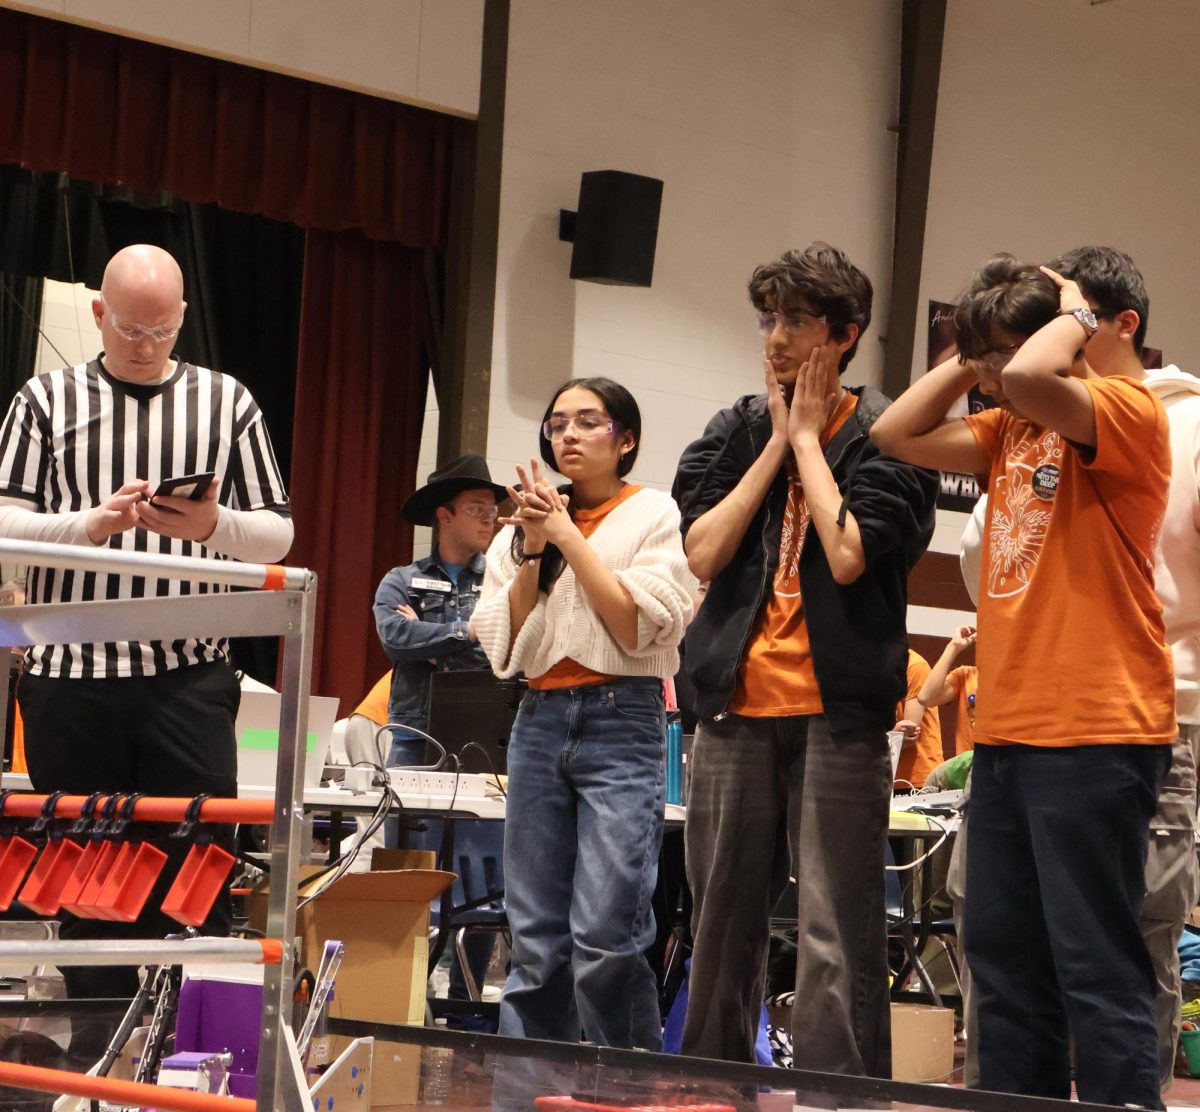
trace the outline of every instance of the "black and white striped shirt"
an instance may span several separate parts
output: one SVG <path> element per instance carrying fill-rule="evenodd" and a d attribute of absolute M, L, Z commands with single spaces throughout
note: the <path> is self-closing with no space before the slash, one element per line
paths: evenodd
<path fill-rule="evenodd" d="M 153 489 L 165 478 L 214 471 L 220 483 L 219 504 L 237 510 L 269 509 L 289 518 L 288 501 L 261 412 L 248 390 L 229 376 L 181 362 L 166 382 L 144 385 L 120 381 L 108 374 L 99 359 L 29 379 L 14 398 L 0 433 L 0 496 L 24 500 L 37 512 L 54 514 L 86 510 L 98 505 L 126 482 L 145 478 Z M 61 678 L 106 678 L 147 675 L 190 664 L 226 658 L 226 641 L 181 639 L 171 642 L 121 642 L 33 646 L 26 659 L 32 673 Z M 27 602 L 38 603 L 145 597 L 170 597 L 227 590 L 220 586 L 31 566 L 27 578 Z M 138 527 L 109 537 L 110 549 L 224 559 L 201 543 L 169 538 Z"/>

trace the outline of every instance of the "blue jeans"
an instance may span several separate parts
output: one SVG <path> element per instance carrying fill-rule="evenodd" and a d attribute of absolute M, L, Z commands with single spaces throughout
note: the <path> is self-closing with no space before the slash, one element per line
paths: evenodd
<path fill-rule="evenodd" d="M 434 758 L 427 755 L 427 746 L 424 739 L 414 734 L 404 731 L 402 727 L 398 727 L 393 730 L 393 738 L 386 762 L 387 767 L 399 767 L 422 766 L 433 762 Z"/>
<path fill-rule="evenodd" d="M 1138 926 L 1144 895 L 1149 821 L 1172 753 L 1169 745 L 1101 745 L 1064 748 L 976 745 L 969 808 L 970 835 L 964 920 L 966 952 L 978 999 L 980 1087 L 989 1090 L 1062 1099 L 1070 1097 L 1069 1036 L 1075 1041 L 1075 1085 L 1080 1101 L 1161 1109 L 1153 968 Z"/>
<path fill-rule="evenodd" d="M 581 1036 L 600 1045 L 661 1050 L 661 1026 L 655 978 L 644 955 L 656 933 L 651 904 L 656 877 L 664 810 L 665 711 L 660 679 L 626 678 L 610 683 L 553 691 L 531 691 L 525 696 L 513 728 L 508 753 L 508 788 L 504 862 L 506 903 L 513 939 L 512 965 L 500 1009 L 500 1034 L 575 1042 Z"/>

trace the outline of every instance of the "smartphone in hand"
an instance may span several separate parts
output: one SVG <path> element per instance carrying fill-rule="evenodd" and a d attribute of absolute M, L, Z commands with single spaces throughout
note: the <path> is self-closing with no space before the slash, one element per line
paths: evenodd
<path fill-rule="evenodd" d="M 148 500 L 149 504 L 162 512 L 179 512 L 155 503 L 154 499 L 165 496 L 185 497 L 194 501 L 202 500 L 215 476 L 215 472 L 210 471 L 203 473 L 163 479 Z"/>

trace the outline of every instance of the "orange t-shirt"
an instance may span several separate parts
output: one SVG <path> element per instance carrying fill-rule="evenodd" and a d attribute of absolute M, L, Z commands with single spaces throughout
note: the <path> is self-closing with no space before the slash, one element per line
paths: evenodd
<path fill-rule="evenodd" d="M 385 725 L 388 721 L 388 707 L 393 673 L 390 669 L 375 684 L 352 713 L 364 716 L 378 725 Z"/>
<path fill-rule="evenodd" d="M 787 457 L 788 490 L 783 522 L 779 563 L 772 590 L 758 616 L 730 706 L 730 712 L 749 717 L 773 717 L 820 714 L 824 711 L 813 666 L 801 590 L 799 561 L 811 517 L 791 452 Z M 822 445 L 828 443 L 852 414 L 859 399 L 853 393 L 844 392 L 821 438 Z"/>
<path fill-rule="evenodd" d="M 1171 658 L 1165 642 L 1161 607 L 1154 588 L 1154 553 L 1167 495 L 1171 464 L 1166 413 L 1149 389 L 1127 378 L 1082 379 L 1095 405 L 1096 447 L 1079 449 L 1052 431 L 998 408 L 964 418 L 990 464 L 988 517 L 984 537 L 978 616 L 977 664 L 980 682 L 975 744 L 1066 746 L 1109 743 L 1168 744 L 1177 736 Z"/>
<path fill-rule="evenodd" d="M 609 682 L 616 677 L 595 672 L 570 658 L 563 658 L 539 677 L 529 677 L 529 686 L 536 690 L 551 690 Z M 638 485 L 625 483 L 617 494 L 601 505 L 592 509 L 576 509 L 574 513 L 575 524 L 586 539 L 593 534 L 607 515 L 620 504 L 642 488 Z"/>
<path fill-rule="evenodd" d="M 956 755 L 972 750 L 974 746 L 974 740 L 976 709 L 976 696 L 978 685 L 978 668 L 973 665 L 963 665 L 954 669 L 947 675 L 946 683 L 957 692 L 957 709 L 955 747 Z"/>
<path fill-rule="evenodd" d="M 920 724 L 920 732 L 915 743 L 901 751 L 894 780 L 906 782 L 914 787 L 922 787 L 928 775 L 943 759 L 940 717 L 936 707 L 924 708 Z M 930 673 L 930 665 L 921 655 L 909 648 L 906 671 L 907 690 L 905 698 L 897 707 L 896 717 L 899 721 L 904 715 L 905 703 L 916 698 Z"/>

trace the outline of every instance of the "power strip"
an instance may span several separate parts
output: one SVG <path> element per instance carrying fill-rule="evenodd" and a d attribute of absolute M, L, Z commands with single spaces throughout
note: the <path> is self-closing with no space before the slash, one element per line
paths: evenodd
<path fill-rule="evenodd" d="M 392 789 L 399 795 L 411 795 L 428 794 L 423 791 L 421 780 L 422 773 L 410 769 L 400 768 L 393 768 L 388 771 L 389 779 Z"/>
<path fill-rule="evenodd" d="M 487 775 L 480 773 L 464 773 L 421 771 L 409 769 L 397 768 L 389 770 L 389 779 L 393 790 L 399 795 L 417 795 L 481 799 L 486 797 Z"/>
<path fill-rule="evenodd" d="M 374 790 L 381 785 L 381 778 L 378 771 L 371 767 L 362 766 L 346 768 L 342 784 L 343 788 L 356 794 L 364 794 Z"/>
<path fill-rule="evenodd" d="M 486 775 L 482 774 L 444 772 L 422 772 L 421 777 L 423 794 L 441 797 L 457 796 L 461 798 L 485 798 Z"/>

